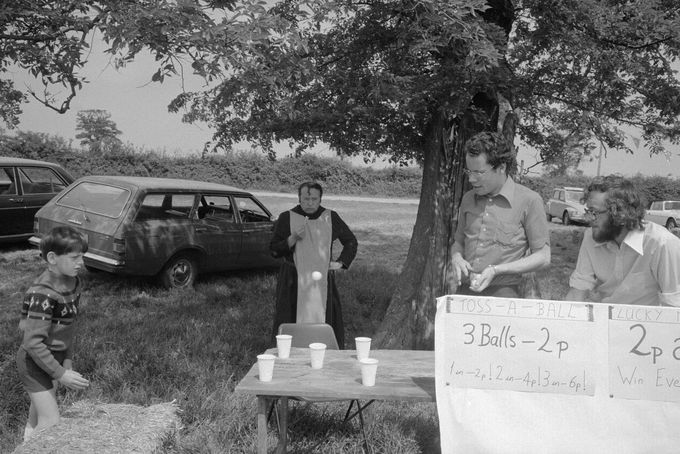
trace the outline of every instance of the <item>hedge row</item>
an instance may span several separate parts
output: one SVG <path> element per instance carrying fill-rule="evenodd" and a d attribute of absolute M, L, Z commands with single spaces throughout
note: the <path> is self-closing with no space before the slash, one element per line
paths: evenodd
<path fill-rule="evenodd" d="M 274 161 L 268 159 L 264 154 L 255 152 L 238 152 L 227 155 L 216 155 L 172 157 L 151 151 L 139 151 L 128 145 L 120 146 L 98 156 L 75 148 L 61 137 L 32 132 L 20 132 L 15 136 L 0 135 L 0 155 L 21 157 L 56 162 L 62 165 L 75 176 L 100 174 L 186 178 L 222 183 L 250 190 L 285 192 L 295 192 L 298 184 L 303 181 L 319 181 L 327 193 L 418 198 L 423 174 L 420 168 L 396 167 L 381 169 L 356 167 L 337 158 L 325 158 L 309 155 L 298 158 L 285 158 Z M 660 200 L 680 200 L 680 179 L 657 176 L 649 177 L 637 174 L 633 179 L 647 201 Z M 590 177 L 579 175 L 563 175 L 556 177 L 523 177 L 521 182 L 541 194 L 545 201 L 549 198 L 554 187 L 567 186 L 585 187 L 591 181 Z"/>
<path fill-rule="evenodd" d="M 327 193 L 400 197 L 418 197 L 423 173 L 419 168 L 395 167 L 380 169 L 357 167 L 337 158 L 325 158 L 307 154 L 299 158 L 288 158 L 272 161 L 263 154 L 254 151 L 236 152 L 226 155 L 209 154 L 204 156 L 196 155 L 172 157 L 151 151 L 140 151 L 124 144 L 103 154 L 95 155 L 75 148 L 63 138 L 32 132 L 21 132 L 14 136 L 0 136 L 0 155 L 42 160 L 59 163 L 75 176 L 104 174 L 113 175 L 146 176 L 193 179 L 226 184 L 250 190 L 285 192 L 296 192 L 299 184 L 304 181 L 319 181 Z"/>

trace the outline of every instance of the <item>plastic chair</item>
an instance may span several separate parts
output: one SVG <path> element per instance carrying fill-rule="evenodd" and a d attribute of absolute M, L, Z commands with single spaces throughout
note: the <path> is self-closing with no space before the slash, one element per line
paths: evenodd
<path fill-rule="evenodd" d="M 318 342 L 325 343 L 328 349 L 338 350 L 339 346 L 332 327 L 325 323 L 282 323 L 279 327 L 278 334 L 285 334 L 292 335 L 292 340 L 291 347 L 306 348 L 312 343 Z"/>
<path fill-rule="evenodd" d="M 328 324 L 324 323 L 282 323 L 279 327 L 278 334 L 285 334 L 292 335 L 291 347 L 302 348 L 307 348 L 311 343 L 318 342 L 326 344 L 327 349 L 338 350 L 339 346 L 332 327 Z M 316 402 L 331 402 L 345 400 L 351 400 L 342 423 L 344 423 L 358 416 L 364 441 L 364 451 L 369 453 L 371 452 L 367 439 L 364 423 L 363 414 L 363 410 L 375 401 L 371 400 L 362 406 L 358 400 L 354 399 L 320 399 L 306 398 L 303 396 L 295 396 L 288 399 L 313 403 Z M 270 417 L 272 411 L 279 399 L 275 399 L 270 410 Z M 352 414 L 352 408 L 356 404 L 357 409 Z"/>

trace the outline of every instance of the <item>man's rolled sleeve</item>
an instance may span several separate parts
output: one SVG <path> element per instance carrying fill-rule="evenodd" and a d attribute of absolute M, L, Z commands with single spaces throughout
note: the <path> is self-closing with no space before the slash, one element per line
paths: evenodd
<path fill-rule="evenodd" d="M 680 307 L 680 291 L 672 293 L 660 293 L 659 298 L 662 303 L 671 306 Z"/>
<path fill-rule="evenodd" d="M 525 229 L 529 246 L 532 252 L 538 251 L 547 245 L 550 245 L 550 234 L 544 207 L 540 196 L 536 195 L 536 197 L 533 197 L 528 205 L 525 224 Z"/>
<path fill-rule="evenodd" d="M 659 286 L 659 297 L 662 303 L 671 306 L 680 307 L 680 242 L 673 237 L 670 237 L 660 246 L 657 260 L 652 262 L 653 270 Z"/>
<path fill-rule="evenodd" d="M 469 198 L 468 194 L 465 194 L 462 199 L 459 207 L 457 219 L 457 225 L 454 234 L 454 243 L 458 243 L 461 247 L 461 251 L 464 251 L 465 233 L 465 223 L 464 208 L 469 201 L 470 196 Z"/>

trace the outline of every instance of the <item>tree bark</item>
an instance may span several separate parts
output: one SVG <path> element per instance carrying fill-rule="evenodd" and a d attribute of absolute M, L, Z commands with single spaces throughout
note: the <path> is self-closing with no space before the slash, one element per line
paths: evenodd
<path fill-rule="evenodd" d="M 376 344 L 382 348 L 432 348 L 433 344 L 435 297 L 447 292 L 444 286 L 447 281 L 445 276 L 451 243 L 455 193 L 462 191 L 461 179 L 454 177 L 462 172 L 463 165 L 454 147 L 448 146 L 446 122 L 443 116 L 438 116 L 431 124 L 427 134 L 426 147 L 430 152 L 424 154 L 423 177 L 419 207 L 408 254 L 398 285 L 375 340 Z"/>
<path fill-rule="evenodd" d="M 451 252 L 459 205 L 468 182 L 464 177 L 465 159 L 462 150 L 468 138 L 483 130 L 501 132 L 512 144 L 517 118 L 512 109 L 512 97 L 510 93 L 499 93 L 496 87 L 489 87 L 487 91 L 474 94 L 466 112 L 458 117 L 452 113 L 436 113 L 426 132 L 423 154 L 423 177 L 419 206 L 407 258 L 396 289 L 374 341 L 376 347 L 392 349 L 434 349 L 434 320 L 436 309 L 436 297 L 456 292 L 456 285 L 451 277 Z M 496 23 L 509 34 L 514 14 L 510 0 L 489 0 L 490 9 L 485 12 L 485 20 Z M 507 80 L 508 66 L 502 63 L 497 70 L 499 76 L 496 80 Z"/>
<path fill-rule="evenodd" d="M 498 97 L 485 94 L 479 94 L 473 98 L 473 106 L 460 121 L 447 122 L 442 116 L 435 118 L 428 131 L 426 145 L 428 152 L 424 153 L 423 176 L 419 206 L 407 258 L 396 289 L 378 333 L 374 337 L 375 344 L 381 348 L 406 349 L 434 349 L 434 320 L 437 297 L 456 292 L 456 286 L 451 276 L 451 254 L 459 204 L 467 184 L 463 171 L 465 164 L 462 148 L 469 137 L 483 130 L 503 130 L 498 127 Z M 487 121 L 481 123 L 476 119 L 481 109 Z M 504 125 L 511 120 L 509 115 Z"/>

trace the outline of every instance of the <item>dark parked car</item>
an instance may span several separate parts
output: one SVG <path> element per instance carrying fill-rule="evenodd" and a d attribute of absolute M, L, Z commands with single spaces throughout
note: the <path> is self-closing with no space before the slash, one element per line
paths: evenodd
<path fill-rule="evenodd" d="M 90 176 L 78 179 L 61 194 L 40 210 L 35 217 L 35 236 L 30 239 L 31 243 L 38 244 L 41 235 L 58 225 L 70 225 L 82 232 L 88 240 L 89 248 L 83 259 L 87 267 L 120 274 L 145 276 L 158 275 L 165 287 L 186 287 L 192 285 L 198 273 L 202 272 L 274 266 L 277 262 L 271 257 L 268 247 L 273 227 L 273 219 L 268 209 L 250 193 L 227 185 L 187 180 L 143 177 Z"/>
<path fill-rule="evenodd" d="M 59 165 L 53 163 L 35 160 L 9 157 L 0 157 L 0 241 L 5 242 L 24 240 L 32 235 L 33 229 L 33 221 L 35 213 L 58 193 L 75 180 L 73 177 Z"/>

